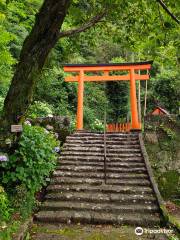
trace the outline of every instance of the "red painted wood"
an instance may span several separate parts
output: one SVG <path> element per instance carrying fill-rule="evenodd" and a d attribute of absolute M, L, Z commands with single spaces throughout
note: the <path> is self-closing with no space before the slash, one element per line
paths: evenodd
<path fill-rule="evenodd" d="M 111 124 L 107 124 L 107 132 L 129 132 L 131 129 L 131 124 L 129 123 L 109 123 Z"/>

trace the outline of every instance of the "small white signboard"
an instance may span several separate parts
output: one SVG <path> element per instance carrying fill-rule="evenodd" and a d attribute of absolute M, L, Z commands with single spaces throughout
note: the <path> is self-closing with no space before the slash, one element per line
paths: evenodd
<path fill-rule="evenodd" d="M 23 129 L 22 125 L 11 125 L 11 132 L 16 133 L 24 131 L 23 130 Z"/>

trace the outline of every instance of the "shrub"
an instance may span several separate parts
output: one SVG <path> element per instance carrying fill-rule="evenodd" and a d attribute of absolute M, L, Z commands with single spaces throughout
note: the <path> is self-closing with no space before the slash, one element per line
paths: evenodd
<path fill-rule="evenodd" d="M 180 193 L 179 184 L 180 179 L 178 171 L 172 170 L 165 172 L 160 176 L 158 180 L 159 184 L 159 188 L 162 195 L 165 199 L 172 199 L 176 196 L 179 196 Z"/>
<path fill-rule="evenodd" d="M 4 98 L 0 96 L 0 115 L 1 115 L 3 108 L 4 102 Z"/>
<path fill-rule="evenodd" d="M 73 133 L 76 129 L 76 119 L 73 117 L 72 117 L 70 122 L 69 131 L 71 133 Z"/>
<path fill-rule="evenodd" d="M 104 125 L 100 120 L 96 119 L 90 126 L 90 127 L 92 130 L 103 131 L 104 129 Z"/>
<path fill-rule="evenodd" d="M 36 209 L 37 208 L 35 208 L 38 202 L 36 201 L 35 197 L 34 193 L 33 195 L 30 191 L 29 192 L 25 185 L 19 185 L 14 188 L 16 189 L 13 189 L 13 193 L 10 194 L 10 200 L 12 204 L 14 210 L 19 213 L 22 218 L 25 219 L 31 215 L 32 211 Z"/>
<path fill-rule="evenodd" d="M 49 115 L 52 115 L 52 106 L 47 103 L 42 102 L 38 101 L 35 101 L 34 104 L 31 105 L 28 111 L 27 116 L 30 118 L 45 117 Z"/>
<path fill-rule="evenodd" d="M 34 127 L 25 124 L 24 129 L 19 142 L 19 146 L 13 155 L 9 156 L 9 161 L 2 163 L 3 169 L 4 169 L 3 174 L 3 183 L 12 185 L 14 182 L 16 186 L 17 185 L 24 184 L 30 192 L 35 192 L 39 190 L 41 186 L 46 184 L 46 177 L 49 177 L 50 172 L 54 170 L 56 162 L 56 154 L 54 148 L 59 145 L 59 143 L 52 134 L 46 132 L 45 129 L 38 126 L 34 126 Z"/>
<path fill-rule="evenodd" d="M 168 70 L 164 71 L 160 74 L 156 75 L 156 76 L 154 80 L 152 78 L 153 89 L 152 87 L 153 97 L 155 97 L 156 101 L 159 101 L 159 103 L 163 104 L 164 107 L 170 111 L 170 113 L 178 114 L 179 112 L 179 108 L 180 104 L 179 100 L 180 88 L 180 80 L 179 73 L 175 71 L 170 70 L 166 71 Z"/>
<path fill-rule="evenodd" d="M 10 215 L 9 200 L 8 202 L 7 194 L 5 192 L 3 187 L 1 185 L 0 188 L 0 222 L 7 221 L 9 219 Z"/>

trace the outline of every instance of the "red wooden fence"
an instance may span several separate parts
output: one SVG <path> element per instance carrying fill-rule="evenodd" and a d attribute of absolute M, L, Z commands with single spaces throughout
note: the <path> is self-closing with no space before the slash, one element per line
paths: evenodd
<path fill-rule="evenodd" d="M 107 124 L 107 132 L 129 132 L 131 128 L 131 123 L 109 123 L 111 124 Z"/>

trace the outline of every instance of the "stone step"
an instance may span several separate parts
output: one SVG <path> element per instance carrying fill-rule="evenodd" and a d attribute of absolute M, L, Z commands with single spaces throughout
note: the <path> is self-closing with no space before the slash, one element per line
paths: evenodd
<path fill-rule="evenodd" d="M 76 185 L 62 184 L 54 185 L 56 184 L 51 184 L 47 187 L 47 191 L 50 192 L 61 192 L 59 193 L 71 191 L 72 192 L 88 192 L 112 193 L 134 194 L 152 194 L 153 192 L 151 188 L 149 187 L 135 186 L 137 187 L 128 186 L 130 187 L 125 186 L 121 186 L 107 185 L 103 184 L 100 186 L 94 186 L 82 184 Z"/>
<path fill-rule="evenodd" d="M 67 210 L 69 211 L 41 211 L 37 214 L 35 216 L 35 220 L 39 222 L 54 223 L 80 223 L 85 224 L 83 223 L 94 224 L 115 224 L 119 225 L 126 224 L 137 226 L 155 226 L 159 224 L 160 222 L 160 218 L 154 214 L 148 213 L 144 214 L 136 213 L 122 214 L 104 213 L 100 213 L 92 211 L 81 211 L 79 212 L 71 210 L 71 211 Z"/>
<path fill-rule="evenodd" d="M 140 147 L 139 149 L 133 148 L 134 149 L 125 148 L 121 148 L 111 149 L 107 148 L 107 153 L 111 154 L 118 153 L 116 154 L 129 153 L 141 153 Z"/>
<path fill-rule="evenodd" d="M 58 166 L 69 166 L 73 167 L 80 166 L 99 167 L 104 167 L 104 161 L 100 162 L 94 162 L 84 161 L 80 161 L 74 160 L 76 161 L 69 161 L 63 160 L 59 162 L 58 161 Z M 132 167 L 130 168 L 139 167 L 144 167 L 145 165 L 144 163 L 124 162 L 115 162 L 107 161 L 106 163 L 108 167 L 117 167 L 128 168 Z"/>
<path fill-rule="evenodd" d="M 134 134 L 128 133 L 129 134 L 123 133 L 106 133 L 106 137 L 110 137 L 117 138 L 115 137 L 130 138 L 134 138 L 134 137 L 138 138 L 138 134 Z M 104 137 L 104 133 L 90 133 L 84 132 L 86 133 L 75 133 L 68 136 L 69 137 L 93 137 L 91 136 L 96 137 Z"/>
<path fill-rule="evenodd" d="M 70 177 L 87 178 L 96 178 L 104 179 L 104 173 L 92 172 L 76 172 L 62 171 L 58 170 L 53 172 L 53 177 L 67 177 L 72 176 Z M 107 179 L 148 179 L 148 175 L 147 174 L 137 173 L 107 173 Z"/>
<path fill-rule="evenodd" d="M 72 176 L 70 177 L 87 178 L 97 178 L 104 179 L 104 173 L 88 172 L 76 172 L 60 171 L 56 171 L 53 173 L 53 177 L 67 177 Z M 107 179 L 148 179 L 148 175 L 147 174 L 137 173 L 125 173 L 121 174 L 113 173 L 107 173 Z"/>
<path fill-rule="evenodd" d="M 84 131 L 79 131 L 68 137 L 64 145 L 62 154 L 59 159 L 56 171 L 53 173 L 50 184 L 47 188 L 47 193 L 45 197 L 45 201 L 41 207 L 41 211 L 35 215 L 35 219 L 40 222 L 55 223 L 78 223 L 103 224 L 124 224 L 142 226 L 159 225 L 160 221 L 159 213 L 160 213 L 156 197 L 152 188 L 141 151 L 138 134 L 132 133 L 108 133 L 106 137 L 107 151 L 107 180 L 105 185 L 104 164 L 104 134 Z"/>
<path fill-rule="evenodd" d="M 73 139 L 82 139 L 80 140 L 87 139 L 103 139 L 104 141 L 104 134 L 98 134 L 82 135 L 77 135 L 73 134 L 73 135 L 68 136 L 67 135 L 66 140 Z M 128 139 L 129 140 L 138 140 L 138 135 L 112 135 L 108 134 L 110 135 L 106 135 L 106 139 L 110 139 L 117 140 L 121 139 L 124 140 L 122 139 L 126 140 Z"/>
<path fill-rule="evenodd" d="M 70 151 L 65 151 L 61 153 L 62 157 L 65 156 L 85 156 L 85 158 L 88 156 L 98 156 L 103 157 L 104 155 L 104 153 L 98 152 L 89 152 L 91 151 L 86 152 Z M 121 158 L 128 157 L 140 157 L 142 156 L 141 153 L 135 153 L 137 152 L 131 153 L 124 153 L 116 152 L 118 153 L 113 152 L 115 153 L 107 153 L 107 157 L 114 157 L 118 158 L 117 157 Z"/>
<path fill-rule="evenodd" d="M 103 139 L 99 140 L 82 140 L 84 141 L 80 140 L 74 139 L 72 140 L 68 140 L 67 139 L 66 144 L 82 144 L 86 145 L 91 144 L 89 145 L 102 144 L 100 145 L 104 144 L 104 140 Z M 139 144 L 139 141 L 135 140 L 123 140 L 115 141 L 109 140 L 107 139 L 106 141 L 107 145 L 127 145 L 127 144 L 131 145 L 135 145 Z"/>
<path fill-rule="evenodd" d="M 57 165 L 56 171 L 60 170 L 61 171 L 81 172 L 104 172 L 104 166 L 100 167 L 88 166 L 63 166 L 59 165 L 58 167 Z M 108 166 L 106 166 L 106 171 L 109 173 L 146 173 L 147 171 L 145 167 L 137 167 L 129 168 L 131 167 L 124 168 L 116 167 L 116 168 Z"/>
<path fill-rule="evenodd" d="M 51 185 L 54 184 L 67 184 L 76 185 L 83 184 L 95 186 L 99 186 L 103 184 L 104 184 L 104 179 L 82 178 L 84 179 L 80 178 L 64 177 L 53 177 L 51 180 Z M 150 181 L 145 179 L 129 179 L 125 178 L 127 179 L 107 179 L 107 181 L 106 185 L 124 186 L 128 187 L 131 186 L 135 187 L 140 186 L 146 186 L 146 187 L 150 186 Z"/>
<path fill-rule="evenodd" d="M 102 153 L 104 152 L 104 148 L 99 148 L 95 146 L 93 147 L 84 147 L 78 146 L 80 147 L 64 147 L 63 150 L 65 152 L 85 152 L 85 153 L 89 152 L 98 153 Z M 118 147 L 114 149 L 110 148 L 107 147 L 107 152 L 110 153 L 141 153 L 141 152 L 140 148 L 136 149 L 138 148 L 122 148 Z"/>
<path fill-rule="evenodd" d="M 142 203 L 146 205 L 149 205 L 153 203 L 157 203 L 156 198 L 152 195 L 154 194 L 131 194 L 111 193 L 106 193 L 86 192 L 74 192 L 70 191 L 68 192 L 64 192 L 60 193 L 58 192 L 48 193 L 45 197 L 45 199 L 53 201 L 83 201 L 88 202 L 103 203 L 101 202 L 108 203 L 112 203 L 116 202 L 120 205 L 125 205 L 129 204 L 138 203 L 138 204 Z"/>
<path fill-rule="evenodd" d="M 121 214 L 126 213 L 142 213 L 146 214 L 147 213 L 151 213 L 158 212 L 159 209 L 158 208 L 156 204 L 148 205 L 137 204 L 125 205 L 122 206 L 117 204 L 99 203 L 79 202 L 80 201 L 75 202 L 73 201 L 72 203 L 64 201 L 55 202 L 51 201 L 47 201 L 43 203 L 43 204 L 40 208 L 41 210 L 56 211 L 62 211 L 67 210 L 71 211 L 72 210 L 77 212 L 78 211 L 89 211 L 89 210 L 97 212 L 112 213 L 117 213 Z"/>
<path fill-rule="evenodd" d="M 104 144 L 96 144 L 88 143 L 90 144 L 78 143 L 80 144 L 74 143 L 66 143 L 63 145 L 63 149 L 74 148 L 95 148 L 93 147 L 100 149 L 101 151 L 102 147 L 104 150 Z M 136 149 L 140 149 L 140 147 L 137 143 L 136 145 L 130 144 L 123 144 L 125 145 L 117 144 L 106 144 L 106 147 L 109 149 L 115 149 L 119 148 L 124 149 L 129 149 L 133 148 Z"/>
<path fill-rule="evenodd" d="M 104 156 L 80 156 L 76 155 L 70 156 L 69 155 L 63 156 L 61 155 L 59 158 L 59 162 L 64 161 L 74 161 L 91 162 L 95 162 L 99 163 L 100 162 L 104 162 Z M 118 162 L 121 163 L 121 162 L 126 163 L 132 162 L 135 163 L 144 163 L 142 156 L 135 157 L 131 156 L 130 157 L 122 155 L 124 156 L 122 158 L 118 157 L 111 157 L 111 158 L 107 156 L 107 163 L 108 161 L 112 163 Z"/>
<path fill-rule="evenodd" d="M 76 143 L 95 144 L 104 144 L 104 137 L 99 138 L 71 138 L 67 139 L 66 143 L 73 143 L 74 141 L 74 143 L 78 142 Z M 108 144 L 113 145 L 114 142 L 114 145 L 121 144 L 121 143 L 128 144 L 137 144 L 139 143 L 139 139 L 135 138 L 107 138 L 105 139 Z"/>

